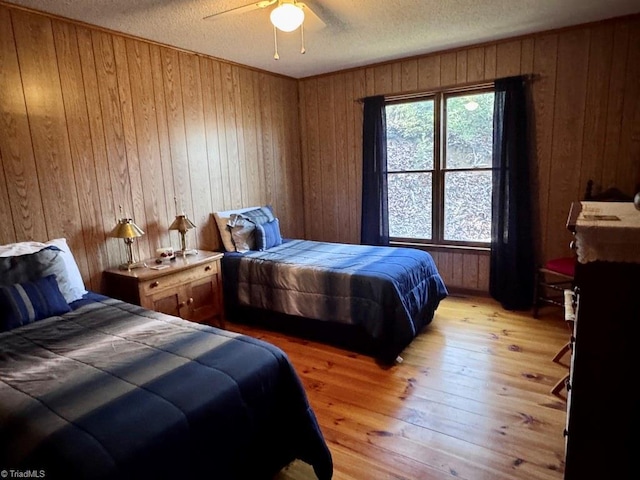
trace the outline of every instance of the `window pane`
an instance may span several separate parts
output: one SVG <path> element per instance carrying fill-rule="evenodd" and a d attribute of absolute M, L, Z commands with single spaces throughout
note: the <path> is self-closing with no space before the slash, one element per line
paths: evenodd
<path fill-rule="evenodd" d="M 471 94 L 447 97 L 446 102 L 446 169 L 464 168 L 492 167 L 493 115 L 494 93 L 489 93 Z"/>
<path fill-rule="evenodd" d="M 408 103 L 391 104 L 386 106 L 387 148 L 387 165 L 389 171 L 432 170 L 434 154 L 434 100 L 422 100 Z"/>
<path fill-rule="evenodd" d="M 488 171 L 468 172 L 445 172 L 444 240 L 476 242 L 490 242 L 491 236 L 491 207 L 492 173 Z"/>
<path fill-rule="evenodd" d="M 402 174 L 388 174 L 389 233 L 391 237 L 396 237 L 422 239 L 430 239 L 432 235 L 432 173 L 404 173 Z"/>

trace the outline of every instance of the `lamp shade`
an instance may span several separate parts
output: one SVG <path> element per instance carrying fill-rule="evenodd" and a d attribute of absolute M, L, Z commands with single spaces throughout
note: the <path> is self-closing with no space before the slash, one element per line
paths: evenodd
<path fill-rule="evenodd" d="M 305 16 L 304 11 L 298 6 L 293 3 L 281 3 L 279 6 L 272 10 L 270 17 L 272 24 L 277 28 L 285 32 L 291 32 L 298 28 L 303 23 Z"/>
<path fill-rule="evenodd" d="M 169 227 L 169 230 L 176 230 L 184 233 L 191 229 L 197 227 L 184 215 L 177 215 L 175 219 Z"/>
<path fill-rule="evenodd" d="M 138 226 L 134 223 L 132 219 L 128 218 L 123 218 L 118 221 L 118 223 L 110 233 L 110 236 L 118 238 L 131 239 L 139 237 L 144 235 L 144 231 Z"/>

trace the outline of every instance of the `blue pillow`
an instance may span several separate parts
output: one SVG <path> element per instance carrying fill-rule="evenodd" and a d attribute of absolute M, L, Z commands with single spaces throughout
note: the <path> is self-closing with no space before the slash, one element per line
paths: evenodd
<path fill-rule="evenodd" d="M 49 275 L 34 281 L 0 287 L 0 331 L 5 331 L 49 317 L 69 312 L 71 309 L 60 291 L 55 275 Z"/>
<path fill-rule="evenodd" d="M 275 246 L 281 245 L 283 243 L 279 227 L 279 221 L 277 217 L 273 220 L 260 225 L 256 225 L 255 232 L 255 237 L 256 247 L 259 251 L 263 251 Z"/>

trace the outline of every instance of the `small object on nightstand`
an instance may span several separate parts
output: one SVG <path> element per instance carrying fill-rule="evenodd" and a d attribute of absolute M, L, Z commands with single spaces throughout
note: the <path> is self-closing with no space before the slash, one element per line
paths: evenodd
<path fill-rule="evenodd" d="M 160 263 L 164 260 L 171 260 L 175 259 L 175 255 L 174 248 L 172 247 L 163 247 L 156 249 L 156 254 L 157 258 L 156 263 Z"/>
<path fill-rule="evenodd" d="M 640 210 L 640 191 L 635 195 L 634 200 L 634 205 L 637 210 Z"/>

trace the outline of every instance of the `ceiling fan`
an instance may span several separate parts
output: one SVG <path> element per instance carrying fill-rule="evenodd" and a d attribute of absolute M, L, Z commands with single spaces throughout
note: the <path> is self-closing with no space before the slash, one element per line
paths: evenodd
<path fill-rule="evenodd" d="M 273 5 L 278 4 L 271 10 L 270 17 L 274 32 L 274 59 L 278 60 L 279 56 L 277 46 L 277 29 L 286 32 L 292 32 L 299 28 L 301 32 L 301 54 L 306 53 L 304 42 L 304 21 L 307 16 L 312 17 L 319 22 L 323 27 L 327 25 L 311 10 L 307 4 L 296 0 L 261 0 L 235 7 L 206 16 L 202 19 L 209 19 L 228 14 L 237 14 L 259 9 L 264 9 Z"/>

